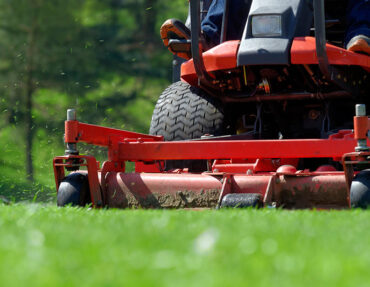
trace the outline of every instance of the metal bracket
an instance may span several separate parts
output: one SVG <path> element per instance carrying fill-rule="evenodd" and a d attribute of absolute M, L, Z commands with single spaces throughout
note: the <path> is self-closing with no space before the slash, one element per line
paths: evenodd
<path fill-rule="evenodd" d="M 230 193 L 231 193 L 232 187 L 232 178 L 231 180 L 232 175 L 230 174 L 225 174 L 223 178 L 221 179 L 222 181 L 222 186 L 220 194 L 217 205 L 216 204 L 216 209 L 218 209 L 221 207 L 221 203 L 224 196 Z"/>

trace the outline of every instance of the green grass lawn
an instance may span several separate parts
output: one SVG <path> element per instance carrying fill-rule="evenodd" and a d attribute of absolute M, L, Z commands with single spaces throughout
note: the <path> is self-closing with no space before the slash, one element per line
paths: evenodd
<path fill-rule="evenodd" d="M 3 286 L 303 286 L 368 286 L 370 259 L 370 212 L 358 211 L 333 211 L 329 212 L 309 211 L 255 210 L 190 211 L 134 210 L 97 210 L 66 208 L 57 208 L 51 205 L 31 204 L 0 205 L 0 281 Z"/>

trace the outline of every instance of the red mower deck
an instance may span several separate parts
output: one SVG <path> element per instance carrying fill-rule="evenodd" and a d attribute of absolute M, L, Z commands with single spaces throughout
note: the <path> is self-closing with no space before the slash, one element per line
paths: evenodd
<path fill-rule="evenodd" d="M 172 142 L 164 142 L 161 137 L 130 132 L 81 123 L 75 120 L 66 120 L 65 140 L 69 148 L 75 148 L 78 141 L 108 147 L 108 160 L 100 167 L 94 157 L 74 154 L 54 158 L 55 179 L 57 190 L 65 177 L 65 168 L 77 170 L 86 165 L 91 199 L 93 207 L 146 208 L 215 208 L 222 205 L 222 200 L 229 194 L 253 194 L 259 196 L 262 207 L 307 208 L 350 208 L 349 191 L 355 172 L 354 166 L 368 161 L 367 134 L 370 126 L 368 116 L 355 116 L 354 121 L 354 130 L 342 130 L 327 139 L 275 140 L 225 140 L 213 139 Z M 191 160 L 209 160 L 209 170 L 202 173 L 192 173 L 185 169 L 163 171 L 165 160 Z M 298 161 L 305 158 L 330 158 L 334 161 L 342 162 L 344 171 L 336 170 L 332 165 L 323 165 L 315 171 L 297 170 Z M 136 163 L 135 173 L 125 173 L 125 164 L 128 160 Z M 69 110 L 68 114 L 73 114 L 74 110 Z"/>

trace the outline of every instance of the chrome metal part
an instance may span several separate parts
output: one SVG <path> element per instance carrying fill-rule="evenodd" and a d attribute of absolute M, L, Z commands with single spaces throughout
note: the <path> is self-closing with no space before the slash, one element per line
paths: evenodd
<path fill-rule="evenodd" d="M 66 143 L 66 146 L 65 155 L 78 155 L 79 153 L 79 151 L 77 149 L 77 144 L 75 143 Z M 77 119 L 76 114 L 76 110 L 74 109 L 68 109 L 67 112 L 67 121 L 76 121 Z"/>
<path fill-rule="evenodd" d="M 367 139 L 358 139 L 357 142 L 357 146 L 355 147 L 355 151 L 358 152 L 365 151 L 369 151 L 369 147 L 367 145 Z M 366 105 L 364 104 L 356 104 L 355 108 L 355 112 L 357 117 L 362 117 L 366 116 Z"/>

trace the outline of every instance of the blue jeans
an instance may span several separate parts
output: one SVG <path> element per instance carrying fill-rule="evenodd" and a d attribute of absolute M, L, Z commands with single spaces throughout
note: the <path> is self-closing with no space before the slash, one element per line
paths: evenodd
<path fill-rule="evenodd" d="M 370 37 L 370 0 L 349 0 L 348 3 L 346 15 L 347 21 L 347 29 L 345 37 L 345 45 L 355 36 L 361 34 Z M 236 40 L 241 39 L 249 8 L 252 0 L 231 0 L 229 10 L 229 19 L 227 33 L 227 40 Z M 212 44 L 217 45 L 220 41 L 220 37 L 224 7 L 224 0 L 213 0 L 208 12 L 201 25 L 202 29 Z M 240 7 L 245 7 L 245 9 L 241 9 Z"/>

